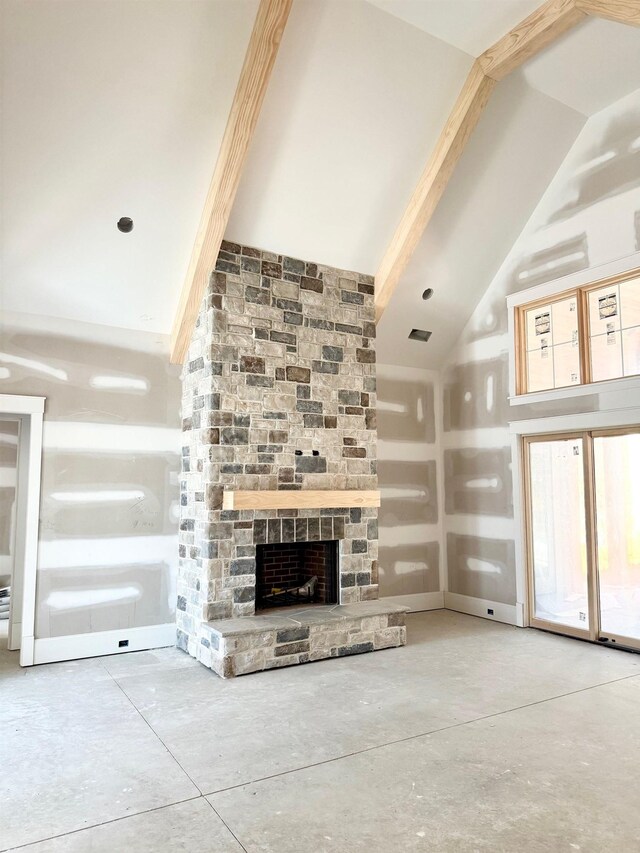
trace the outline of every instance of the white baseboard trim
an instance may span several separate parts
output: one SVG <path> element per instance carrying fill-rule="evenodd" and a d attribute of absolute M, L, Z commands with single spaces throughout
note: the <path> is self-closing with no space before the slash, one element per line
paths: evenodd
<path fill-rule="evenodd" d="M 22 623 L 10 622 L 10 629 L 8 639 L 8 650 L 19 650 L 21 646 Z"/>
<path fill-rule="evenodd" d="M 394 604 L 403 605 L 409 607 L 410 612 L 417 612 L 437 609 L 441 609 L 445 608 L 444 597 L 445 594 L 441 591 L 435 592 L 390 596 L 385 596 L 383 600 Z"/>
<path fill-rule="evenodd" d="M 451 610 L 508 624 L 522 626 L 522 604 L 509 605 L 450 592 L 444 592 L 444 608 Z"/>
<path fill-rule="evenodd" d="M 34 662 L 33 656 L 34 654 L 34 636 L 29 636 L 27 637 L 21 637 L 19 662 L 21 667 L 33 666 Z"/>
<path fill-rule="evenodd" d="M 109 655 L 176 645 L 176 623 L 165 624 L 91 633 L 35 639 L 33 664 L 41 664 L 97 656 Z M 127 641 L 127 645 L 119 645 Z"/>

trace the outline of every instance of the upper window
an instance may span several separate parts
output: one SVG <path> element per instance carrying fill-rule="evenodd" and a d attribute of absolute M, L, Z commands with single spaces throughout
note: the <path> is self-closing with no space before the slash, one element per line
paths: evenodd
<path fill-rule="evenodd" d="M 626 377 L 640 374 L 640 270 L 581 287 L 540 300 L 519 305 L 516 309 L 516 393 L 520 395 Z"/>

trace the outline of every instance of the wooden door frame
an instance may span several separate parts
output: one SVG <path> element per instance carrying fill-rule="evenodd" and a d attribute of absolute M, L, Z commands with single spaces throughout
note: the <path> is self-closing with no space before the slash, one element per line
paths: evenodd
<path fill-rule="evenodd" d="M 625 648 L 631 648 L 640 651 L 640 638 L 626 637 L 620 634 L 607 631 L 603 633 L 601 625 L 599 625 L 599 638 L 602 637 L 601 644 L 619 646 Z M 590 439 L 593 455 L 593 443 L 594 439 L 602 437 L 612 437 L 633 434 L 640 434 L 640 421 L 634 426 L 624 426 L 616 428 L 606 428 L 590 431 Z M 593 487 L 593 496 L 594 502 L 593 513 L 594 525 L 595 558 L 597 562 L 597 508 L 595 502 L 595 466 L 592 459 Z M 599 572 L 595 571 L 596 581 L 599 585 Z M 598 616 L 600 619 L 600 608 L 598 605 Z M 598 591 L 597 603 L 599 604 L 599 588 Z M 606 639 L 603 638 L 606 632 Z"/>
<path fill-rule="evenodd" d="M 512 442 L 514 513 L 516 528 L 516 582 L 518 593 L 518 601 L 522 603 L 523 625 L 596 642 L 600 641 L 600 616 L 597 559 L 597 527 L 595 497 L 595 469 L 593 463 L 593 437 L 640 432 L 640 406 L 626 409 L 610 410 L 517 421 L 509 424 Z M 586 520 L 589 611 L 589 632 L 537 619 L 532 615 L 533 589 L 531 549 L 531 529 L 529 499 L 529 480 L 528 447 L 535 439 L 539 441 L 579 437 L 583 439 L 583 466 L 585 481 L 585 514 Z M 610 633 L 609 640 L 621 646 L 640 650 L 640 641 Z"/>
<path fill-rule="evenodd" d="M 594 631 L 593 586 L 594 566 L 591 557 L 591 541 L 592 529 L 587 516 L 587 446 L 586 434 L 582 431 L 571 431 L 562 433 L 550 433 L 524 436 L 522 440 L 523 454 L 523 485 L 524 493 L 523 500 L 525 516 L 524 531 L 524 544 L 526 552 L 527 598 L 527 616 L 529 626 L 568 635 L 576 638 L 594 640 L 597 636 Z M 535 584 L 534 575 L 531 491 L 530 449 L 532 444 L 573 440 L 582 441 L 582 462 L 585 502 L 585 537 L 587 545 L 587 594 L 589 617 L 588 628 L 582 629 L 539 618 L 535 614 Z"/>
<path fill-rule="evenodd" d="M 19 421 L 18 463 L 16 503 L 16 523 L 15 554 L 12 575 L 12 591 L 9 630 L 9 649 L 20 649 L 20 666 L 29 666 L 34 664 L 36 587 L 41 478 L 43 420 L 45 397 L 0 394 L 0 414 L 10 416 Z"/>

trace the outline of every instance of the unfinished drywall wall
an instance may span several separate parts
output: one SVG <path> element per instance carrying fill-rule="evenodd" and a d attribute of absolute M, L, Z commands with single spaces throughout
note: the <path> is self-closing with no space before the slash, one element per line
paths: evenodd
<path fill-rule="evenodd" d="M 638 228 L 640 205 L 640 92 L 636 92 L 589 119 L 529 222 L 479 304 L 451 354 L 443 374 L 445 521 L 449 591 L 505 604 L 516 604 L 514 528 L 509 420 L 590 411 L 610 405 L 604 394 L 525 406 L 508 406 L 508 348 L 506 295 L 629 255 L 640 249 Z"/>
<path fill-rule="evenodd" d="M 17 459 L 19 428 L 18 420 L 0 419 L 0 588 L 10 585 L 13 567 L 15 532 L 15 506 L 17 479 Z"/>
<path fill-rule="evenodd" d="M 442 516 L 439 461 L 440 385 L 438 372 L 378 364 L 377 370 L 378 482 L 381 493 L 381 506 L 379 514 L 379 579 L 381 596 L 413 596 L 436 592 L 442 589 L 440 567 L 441 520 Z"/>
<path fill-rule="evenodd" d="M 36 606 L 36 638 L 43 638 L 168 623 L 175 617 L 180 436 L 179 420 L 180 398 L 179 368 L 168 365 L 168 338 L 155 334 L 20 314 L 4 314 L 0 352 L 0 393 L 46 396 Z"/>

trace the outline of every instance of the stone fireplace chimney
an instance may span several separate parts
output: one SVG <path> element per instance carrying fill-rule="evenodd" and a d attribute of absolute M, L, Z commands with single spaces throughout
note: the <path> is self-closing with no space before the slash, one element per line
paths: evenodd
<path fill-rule="evenodd" d="M 178 590 L 178 645 L 223 676 L 391 646 L 405 643 L 404 608 L 378 602 L 377 509 L 345 498 L 344 505 L 328 508 L 224 509 L 224 493 L 321 490 L 348 493 L 376 490 L 376 421 L 373 278 L 224 241 L 200 313 L 183 373 L 183 459 Z M 256 551 L 260 545 L 336 541 L 337 563 L 336 602 L 323 606 L 301 599 L 301 606 L 256 615 Z M 275 602 L 284 602 L 278 587 L 273 586 Z"/>

